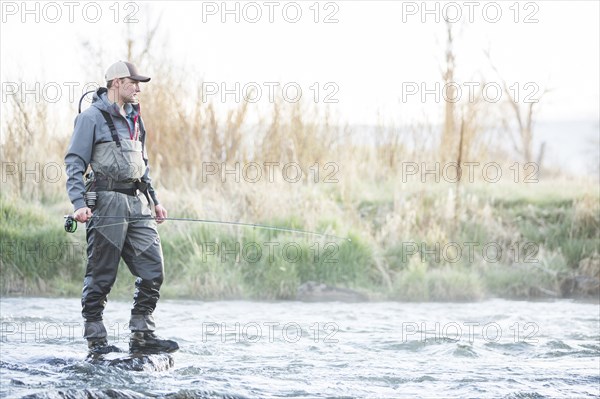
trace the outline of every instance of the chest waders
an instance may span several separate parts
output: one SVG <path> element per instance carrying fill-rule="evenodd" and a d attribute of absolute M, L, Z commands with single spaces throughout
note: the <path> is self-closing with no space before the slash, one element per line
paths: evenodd
<path fill-rule="evenodd" d="M 93 177 L 86 185 L 86 200 L 96 216 L 116 216 L 110 219 L 92 218 L 86 223 L 87 255 L 87 264 L 82 295 L 82 314 L 84 318 L 84 337 L 89 340 L 107 337 L 107 332 L 102 320 L 107 297 L 115 281 L 120 259 L 124 260 L 130 271 L 136 277 L 134 299 L 129 326 L 132 331 L 154 331 L 155 327 L 152 314 L 159 298 L 159 291 L 163 281 L 164 269 L 162 250 L 156 222 L 152 217 L 151 202 L 146 189 L 140 180 L 147 168 L 142 154 L 143 143 L 131 136 L 131 140 L 120 139 L 111 116 L 106 111 L 101 111 L 111 131 L 113 142 L 95 143 L 90 164 L 93 172 Z M 145 194 L 148 203 L 141 200 L 140 192 Z"/>

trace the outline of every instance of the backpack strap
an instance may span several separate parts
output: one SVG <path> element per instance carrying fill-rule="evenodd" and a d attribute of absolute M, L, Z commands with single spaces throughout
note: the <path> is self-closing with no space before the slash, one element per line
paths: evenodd
<path fill-rule="evenodd" d="M 109 113 L 103 110 L 99 110 L 102 114 L 110 129 L 113 141 L 116 143 L 117 147 L 120 147 L 120 141 L 115 127 L 112 118 Z"/>

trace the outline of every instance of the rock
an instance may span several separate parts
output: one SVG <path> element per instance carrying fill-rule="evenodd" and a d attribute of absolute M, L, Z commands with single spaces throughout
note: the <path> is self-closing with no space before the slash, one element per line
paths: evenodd
<path fill-rule="evenodd" d="M 581 293 L 598 298 L 600 294 L 600 255 L 597 254 L 581 260 L 578 267 L 578 276 L 576 276 L 576 285 Z"/>
<path fill-rule="evenodd" d="M 586 276 L 580 276 L 575 276 L 575 286 L 577 291 L 580 295 L 598 297 L 600 294 L 600 282 L 598 279 Z"/>
<path fill-rule="evenodd" d="M 97 390 L 89 389 L 81 390 L 67 389 L 69 390 L 45 391 L 47 392 L 33 394 L 21 397 L 24 399 L 143 399 L 148 396 L 128 390 L 119 390 L 115 389 Z"/>
<path fill-rule="evenodd" d="M 309 302 L 329 302 L 333 301 L 348 302 L 357 302 L 368 301 L 368 299 L 365 295 L 353 290 L 345 288 L 340 288 L 312 281 L 308 281 L 300 285 L 297 290 L 296 299 L 300 301 Z"/>
<path fill-rule="evenodd" d="M 145 399 L 150 398 L 177 399 L 247 399 L 245 397 L 234 394 L 222 393 L 204 390 L 188 390 L 186 389 L 164 395 L 159 393 L 153 394 L 147 392 L 141 393 L 126 389 L 87 389 L 81 390 L 70 389 L 66 390 L 47 391 L 40 393 L 32 394 L 22 397 L 22 399 Z"/>
<path fill-rule="evenodd" d="M 580 298 L 591 297 L 598 298 L 600 294 L 600 255 L 593 255 L 590 257 L 581 259 L 577 269 L 570 273 L 558 274 L 558 281 L 562 297 L 569 298 Z"/>
<path fill-rule="evenodd" d="M 561 297 L 565 298 L 568 298 L 572 296 L 574 292 L 575 286 L 575 281 L 573 277 L 568 275 L 566 276 L 559 276 L 559 285 L 561 296 Z"/>
<path fill-rule="evenodd" d="M 236 395 L 236 394 L 219 393 L 214 391 L 196 390 L 190 390 L 184 389 L 172 394 L 168 394 L 164 399 L 246 399 L 246 397 Z"/>
<path fill-rule="evenodd" d="M 140 354 L 108 353 L 110 354 L 90 356 L 85 360 L 88 362 L 97 365 L 112 366 L 126 370 L 141 371 L 164 371 L 169 369 L 174 366 L 174 360 L 172 356 L 168 354 Z"/>

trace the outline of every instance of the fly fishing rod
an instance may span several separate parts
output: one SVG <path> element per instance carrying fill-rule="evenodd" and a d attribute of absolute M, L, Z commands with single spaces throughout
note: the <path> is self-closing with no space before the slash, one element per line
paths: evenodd
<path fill-rule="evenodd" d="M 330 238 L 338 240 L 346 240 L 351 243 L 351 238 L 327 234 L 320 233 L 304 230 L 295 229 L 240 222 L 235 222 L 211 220 L 204 219 L 182 218 L 177 218 L 168 217 L 160 220 L 172 221 L 191 222 L 224 225 L 232 225 L 278 231 L 308 235 L 312 235 L 326 238 Z M 125 219 L 124 221 L 112 224 L 102 225 L 91 228 L 99 228 L 125 224 L 130 222 L 134 222 L 144 220 L 152 220 L 155 218 L 149 217 L 132 217 L 110 216 L 98 216 L 92 216 L 91 219 Z M 73 215 L 64 215 L 65 221 L 64 227 L 66 232 L 73 233 L 77 230 L 77 221 Z"/>

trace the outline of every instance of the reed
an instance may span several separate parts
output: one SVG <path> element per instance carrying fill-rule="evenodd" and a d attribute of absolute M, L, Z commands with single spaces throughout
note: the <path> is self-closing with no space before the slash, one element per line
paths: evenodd
<path fill-rule="evenodd" d="M 497 295 L 522 297 L 557 294 L 560 275 L 583 272 L 595 276 L 598 271 L 600 218 L 597 184 L 585 179 L 575 180 L 556 171 L 546 170 L 544 179 L 530 185 L 508 173 L 492 184 L 480 172 L 456 185 L 447 179 L 407 174 L 406 166 L 435 166 L 438 143 L 431 123 L 401 128 L 381 124 L 374 133 L 366 133 L 359 127 L 347 126 L 327 109 L 319 109 L 309 103 L 273 103 L 271 114 L 252 121 L 258 110 L 244 101 L 223 114 L 218 103 L 203 101 L 200 88 L 177 83 L 175 72 L 166 65 L 160 74 L 167 77 L 143 90 L 143 115 L 148 131 L 148 148 L 155 188 L 170 216 L 266 224 L 352 237 L 352 241 L 335 242 L 308 237 L 226 226 L 167 223 L 160 227 L 167 273 L 163 296 L 211 299 L 293 299 L 299 284 L 310 280 L 356 289 L 375 299 L 426 300 L 468 300 Z M 72 211 L 65 192 L 64 166 L 57 176 L 48 165 L 62 165 L 72 125 L 60 125 L 44 104 L 24 104 L 11 97 L 4 114 L 1 154 L 3 165 L 0 220 L 2 294 L 79 295 L 85 264 L 84 234 L 66 235 L 62 229 L 62 215 Z M 459 152 L 459 162 L 496 162 L 506 173 L 516 161 L 481 136 L 480 108 L 464 112 L 464 149 Z M 466 243 L 493 244 L 503 253 L 496 262 L 491 262 L 478 250 L 471 257 L 464 254 Z M 129 295 L 134 281 L 123 266 L 112 295 Z M 208 245 L 219 244 L 221 248 L 247 247 L 247 256 L 212 254 Z M 269 244 L 303 255 L 295 262 L 280 253 L 269 259 Z M 43 254 L 54 246 L 68 246 L 77 253 Z M 246 174 L 249 164 L 262 167 L 260 180 Z M 295 167 L 293 176 L 282 171 L 284 165 Z M 266 163 L 274 165 L 272 180 L 267 174 Z M 252 258 L 258 248 L 263 251 L 261 259 Z M 438 246 L 447 253 L 430 253 Z M 464 252 L 457 256 L 457 246 Z"/>

